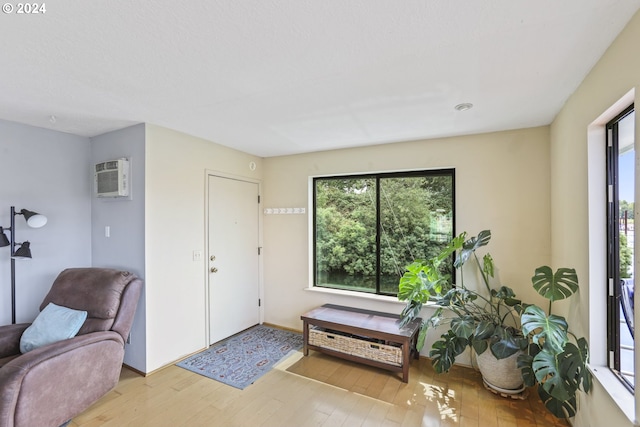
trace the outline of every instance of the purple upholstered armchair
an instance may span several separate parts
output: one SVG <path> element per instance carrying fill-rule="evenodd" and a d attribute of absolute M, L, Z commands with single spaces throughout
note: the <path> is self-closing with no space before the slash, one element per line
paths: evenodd
<path fill-rule="evenodd" d="M 62 271 L 53 284 L 51 289 L 40 306 L 41 311 L 51 302 L 59 306 L 88 312 L 86 319 L 75 337 L 39 347 L 24 354 L 20 354 L 20 338 L 29 324 L 0 326 L 0 427 L 59 426 L 81 413 L 118 384 L 124 356 L 124 345 L 130 330 L 143 282 L 131 273 L 117 270 L 100 268 L 75 268 Z"/>

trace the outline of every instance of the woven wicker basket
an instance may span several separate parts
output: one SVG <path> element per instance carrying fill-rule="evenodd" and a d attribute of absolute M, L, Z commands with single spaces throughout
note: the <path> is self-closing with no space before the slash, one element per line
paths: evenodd
<path fill-rule="evenodd" d="M 310 328 L 309 333 L 309 344 L 320 347 L 364 358 L 398 366 L 402 366 L 402 348 L 370 341 L 364 338 L 355 337 L 342 335 L 333 331 L 327 331 L 317 328 Z"/>

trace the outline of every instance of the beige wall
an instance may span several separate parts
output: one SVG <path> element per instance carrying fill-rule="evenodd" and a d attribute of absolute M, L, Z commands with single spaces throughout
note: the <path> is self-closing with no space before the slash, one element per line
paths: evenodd
<path fill-rule="evenodd" d="M 205 177 L 208 170 L 260 180 L 262 173 L 262 159 L 214 143 L 153 125 L 146 125 L 145 243 L 146 249 L 146 277 L 147 373 L 207 346 L 205 311 L 206 260 L 193 261 L 192 252 L 200 249 L 206 255 L 205 215 Z M 251 161 L 258 165 L 253 172 L 249 167 Z"/>
<path fill-rule="evenodd" d="M 456 171 L 456 226 L 458 232 L 466 231 L 476 234 L 483 229 L 491 229 L 493 238 L 490 247 L 503 281 L 528 300 L 536 299 L 529 283 L 535 267 L 550 262 L 550 238 L 549 127 L 529 129 L 443 139 L 400 143 L 264 159 L 264 207 L 309 207 L 309 176 L 318 175 L 454 167 Z M 306 291 L 309 282 L 309 211 L 306 215 L 264 215 L 265 273 L 265 322 L 301 329 L 300 315 L 318 304 L 332 303 L 400 313 L 403 305 L 393 302 Z"/>
<path fill-rule="evenodd" d="M 578 272 L 581 288 L 579 305 L 565 306 L 565 314 L 578 334 L 588 336 L 590 294 L 592 294 L 591 304 L 598 304 L 604 299 L 605 285 L 603 278 L 589 277 L 589 272 L 594 266 L 590 264 L 589 256 L 588 173 L 587 129 L 590 124 L 630 90 L 638 87 L 640 83 L 640 58 L 637 53 L 640 39 L 640 14 L 637 13 L 567 102 L 551 126 L 551 152 L 552 260 L 555 266 L 565 265 L 575 267 Z M 623 426 L 632 424 L 603 389 L 600 383 L 596 380 L 593 393 L 581 397 L 580 411 L 574 425 L 585 426 L 597 426 L 608 425 Z M 591 359 L 607 357 L 600 354 L 607 349 L 599 345 L 594 346 L 592 338 Z M 640 124 L 636 113 L 636 142 Z M 636 178 L 636 195 L 640 186 Z M 636 260 L 636 272 L 639 267 Z"/>

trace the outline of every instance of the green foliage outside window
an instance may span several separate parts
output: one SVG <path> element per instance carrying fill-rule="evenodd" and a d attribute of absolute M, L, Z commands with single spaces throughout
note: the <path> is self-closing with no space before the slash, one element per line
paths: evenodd
<path fill-rule="evenodd" d="M 420 173 L 370 175 L 361 177 L 319 178 L 314 179 L 315 206 L 315 285 L 336 288 L 395 295 L 398 290 L 398 282 L 408 265 L 416 258 L 431 258 L 441 251 L 453 235 L 453 171 L 428 172 Z"/>
<path fill-rule="evenodd" d="M 628 243 L 626 235 L 621 233 L 619 237 L 619 242 L 620 246 L 619 251 L 619 256 L 620 278 L 631 278 L 630 269 L 633 259 L 633 254 L 632 250 L 628 245 Z"/>
<path fill-rule="evenodd" d="M 619 239 L 619 270 L 620 278 L 630 278 L 631 276 L 630 268 L 633 261 L 633 252 L 628 243 L 627 233 L 633 233 L 634 221 L 633 213 L 634 211 L 634 202 L 629 202 L 625 200 L 619 200 L 619 207 L 620 228 Z"/>
<path fill-rule="evenodd" d="M 631 218 L 633 217 L 634 207 L 634 202 L 629 202 L 626 200 L 620 200 L 619 203 L 619 218 L 624 218 L 625 216 L 624 212 L 627 212 L 627 216 Z"/>

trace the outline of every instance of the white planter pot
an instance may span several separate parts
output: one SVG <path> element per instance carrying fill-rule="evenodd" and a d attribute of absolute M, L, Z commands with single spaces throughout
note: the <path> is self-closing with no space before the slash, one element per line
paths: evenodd
<path fill-rule="evenodd" d="M 505 359 L 497 359 L 488 348 L 480 355 L 476 355 L 476 359 L 485 384 L 489 387 L 501 393 L 508 394 L 518 394 L 525 389 L 520 369 L 517 368 L 517 359 L 520 353 L 519 352 Z"/>

